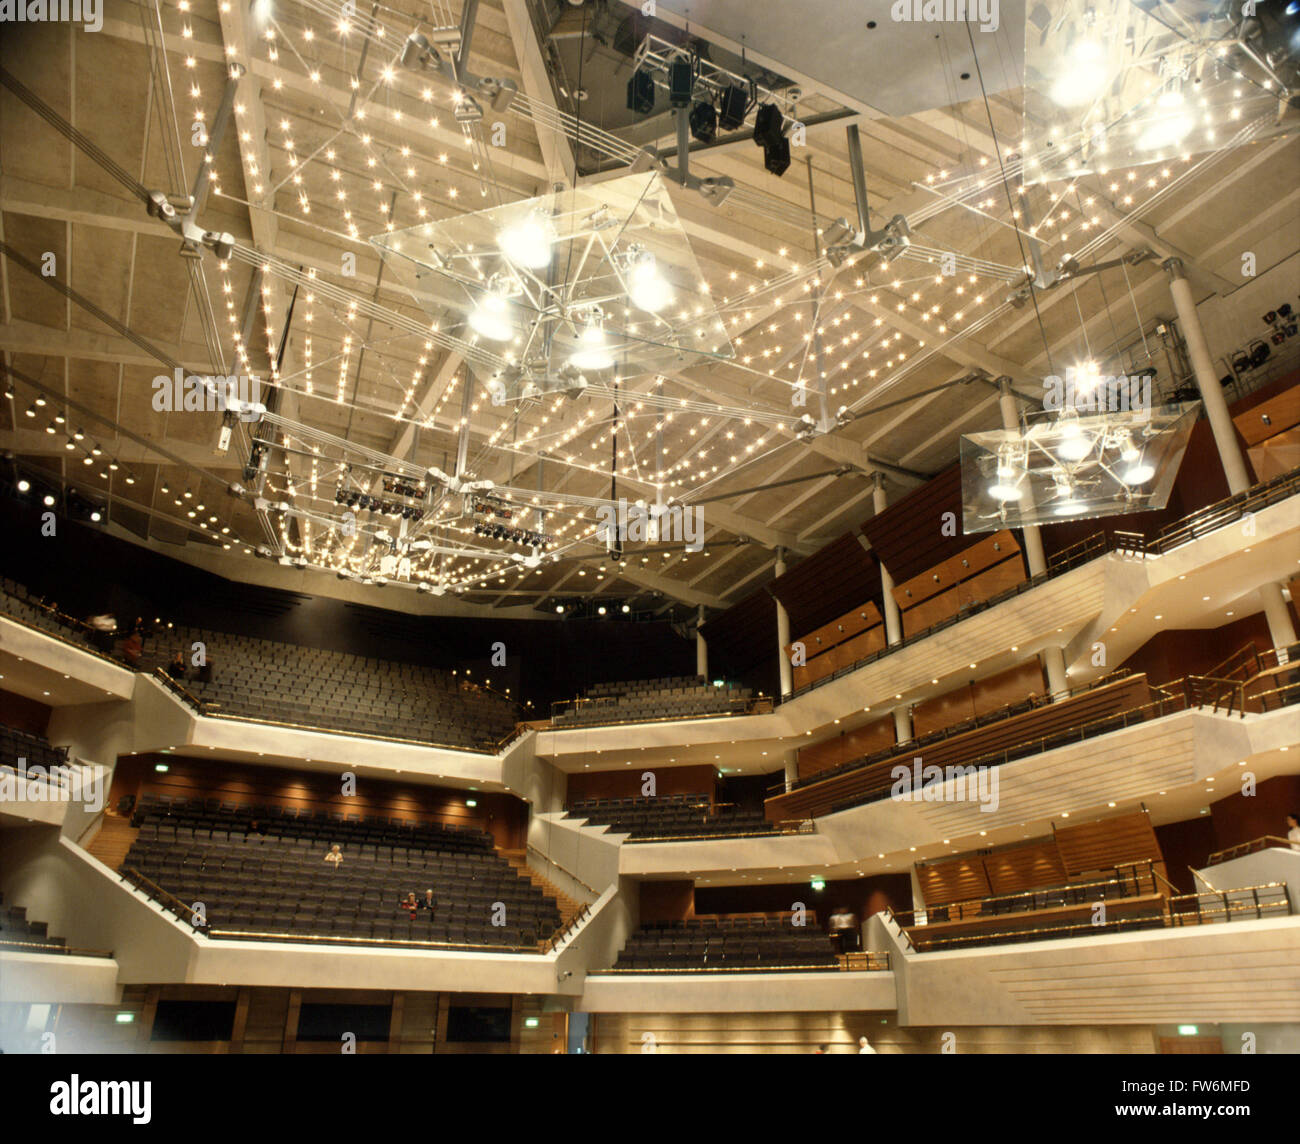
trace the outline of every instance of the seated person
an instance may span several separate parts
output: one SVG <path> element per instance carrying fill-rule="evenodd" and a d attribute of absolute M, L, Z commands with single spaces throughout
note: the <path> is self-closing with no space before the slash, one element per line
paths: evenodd
<path fill-rule="evenodd" d="M 419 904 L 420 909 L 428 911 L 430 920 L 432 923 L 436 910 L 436 902 L 432 888 L 426 890 L 424 898 Z"/>
<path fill-rule="evenodd" d="M 324 857 L 324 861 L 332 866 L 336 869 L 341 865 L 344 859 L 339 844 L 332 844 L 329 851 Z"/>
<path fill-rule="evenodd" d="M 138 631 L 133 631 L 125 640 L 122 648 L 123 656 L 128 666 L 136 669 L 139 665 L 143 649 L 143 641 Z"/>
<path fill-rule="evenodd" d="M 399 901 L 399 910 L 408 912 L 411 920 L 415 920 L 420 906 L 414 891 L 410 891 L 406 898 Z"/>
<path fill-rule="evenodd" d="M 199 667 L 195 678 L 197 682 L 204 683 L 212 682 L 212 663 L 210 658 L 205 657 L 203 664 Z"/>
<path fill-rule="evenodd" d="M 185 678 L 186 668 L 182 652 L 177 651 L 173 659 L 167 668 L 168 675 L 175 680 L 182 680 Z"/>

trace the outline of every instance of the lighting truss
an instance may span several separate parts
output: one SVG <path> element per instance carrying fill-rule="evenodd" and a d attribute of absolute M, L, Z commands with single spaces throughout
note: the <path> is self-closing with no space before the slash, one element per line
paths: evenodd
<path fill-rule="evenodd" d="M 1059 417 L 1044 419 L 1017 430 L 999 430 L 961 436 L 963 530 L 966 534 L 1155 510 L 1166 505 L 1201 403 L 1195 402 L 1146 410 L 1124 410 L 1085 416 L 1066 408 Z"/>
<path fill-rule="evenodd" d="M 728 87 L 742 87 L 754 95 L 752 113 L 759 104 L 777 104 L 785 118 L 797 119 L 796 108 L 802 93 L 796 86 L 777 91 L 752 81 L 749 77 L 732 72 L 706 59 L 697 58 L 694 91 L 697 98 L 704 97 L 716 104 Z M 633 71 L 643 69 L 653 76 L 657 87 L 665 92 L 669 92 L 669 66 L 687 54 L 686 49 L 648 33 L 641 41 L 633 60 Z"/>

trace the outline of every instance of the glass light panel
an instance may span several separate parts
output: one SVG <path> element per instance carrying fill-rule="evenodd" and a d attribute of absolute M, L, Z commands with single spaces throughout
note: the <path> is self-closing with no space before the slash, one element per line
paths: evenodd
<path fill-rule="evenodd" d="M 1197 402 L 1156 408 L 1044 419 L 1021 430 L 996 430 L 961 437 L 963 528 L 965 534 L 1164 509 L 1201 405 Z"/>

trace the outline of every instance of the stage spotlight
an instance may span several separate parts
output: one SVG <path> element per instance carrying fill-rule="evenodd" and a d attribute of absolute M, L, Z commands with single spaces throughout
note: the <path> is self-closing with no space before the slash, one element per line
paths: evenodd
<path fill-rule="evenodd" d="M 765 104 L 760 106 L 756 114 L 753 135 L 754 142 L 766 148 L 775 147 L 785 138 L 782 131 L 783 117 L 779 108 L 774 104 Z"/>
<path fill-rule="evenodd" d="M 723 91 L 719 105 L 719 127 L 724 130 L 735 130 L 742 126 L 749 108 L 749 97 L 747 91 L 739 85 L 731 85 Z"/>
<path fill-rule="evenodd" d="M 669 64 L 669 103 L 674 108 L 684 108 L 690 106 L 693 94 L 694 76 L 694 64 L 692 60 L 679 58 Z"/>
<path fill-rule="evenodd" d="M 689 120 L 689 128 L 692 136 L 699 141 L 706 144 L 712 143 L 716 137 L 717 129 L 717 112 L 711 103 L 701 101 L 695 104 L 690 113 Z"/>
<path fill-rule="evenodd" d="M 783 138 L 777 145 L 764 147 L 764 165 L 766 170 L 774 175 L 782 176 L 791 164 L 791 154 L 789 141 Z"/>
<path fill-rule="evenodd" d="M 653 77 L 647 70 L 637 70 L 629 80 L 627 87 L 627 109 L 639 114 L 648 114 L 653 110 L 655 102 L 655 89 Z"/>
<path fill-rule="evenodd" d="M 18 492 L 22 493 L 27 493 L 31 488 L 30 482 L 24 478 L 19 480 L 17 483 Z"/>

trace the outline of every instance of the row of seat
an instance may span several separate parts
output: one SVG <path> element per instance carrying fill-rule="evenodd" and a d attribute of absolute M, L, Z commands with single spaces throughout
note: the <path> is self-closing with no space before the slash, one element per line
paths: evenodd
<path fill-rule="evenodd" d="M 738 970 L 765 968 L 831 969 L 839 963 L 827 934 L 808 918 L 798 919 L 790 915 L 753 924 L 753 918 L 733 919 L 723 915 L 707 919 L 697 918 L 644 926 L 631 935 L 615 962 L 615 970 L 660 969 L 709 969 Z"/>
<path fill-rule="evenodd" d="M 19 769 L 19 760 L 23 760 L 23 770 L 39 766 L 47 772 L 54 767 L 68 765 L 68 754 L 66 748 L 52 746 L 45 737 L 5 725 L 0 725 L 0 765 Z"/>
<path fill-rule="evenodd" d="M 765 819 L 763 810 L 724 805 L 711 806 L 707 795 L 635 800 L 587 800 L 569 810 L 565 817 L 571 819 L 585 819 L 589 824 L 607 826 L 616 831 L 629 834 L 632 839 L 669 837 L 680 838 L 732 835 L 767 834 L 776 831 L 774 825 Z"/>
<path fill-rule="evenodd" d="M 494 851 L 480 848 L 464 851 L 438 849 L 440 838 L 405 847 L 364 844 L 345 849 L 344 861 L 335 868 L 323 860 L 328 847 L 312 838 L 275 833 L 243 835 L 215 829 L 204 837 L 196 825 L 175 825 L 179 816 L 150 813 L 121 866 L 125 876 L 139 875 L 188 907 L 202 902 L 204 923 L 210 931 L 288 934 L 292 937 L 347 937 L 381 941 L 404 940 L 531 949 L 560 925 L 559 907 Z M 399 903 L 410 891 L 422 898 L 426 887 L 434 890 L 436 906 L 432 918 L 420 911 L 414 920 Z M 294 821 L 282 822 L 283 829 L 294 830 Z"/>

